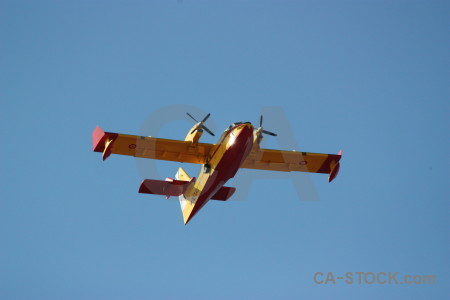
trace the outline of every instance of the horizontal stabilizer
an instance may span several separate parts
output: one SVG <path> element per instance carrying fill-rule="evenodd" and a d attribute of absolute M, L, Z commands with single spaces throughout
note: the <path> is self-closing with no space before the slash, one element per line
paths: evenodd
<path fill-rule="evenodd" d="M 236 188 L 232 187 L 221 187 L 211 198 L 211 200 L 216 200 L 225 201 L 229 199 L 234 193 L 236 190 Z"/>
<path fill-rule="evenodd" d="M 166 196 L 168 198 L 171 196 L 179 196 L 183 194 L 187 189 L 192 180 L 190 181 L 175 180 L 167 177 L 166 181 L 158 180 L 153 180 L 147 179 L 142 182 L 139 189 L 139 193 L 162 195 Z"/>

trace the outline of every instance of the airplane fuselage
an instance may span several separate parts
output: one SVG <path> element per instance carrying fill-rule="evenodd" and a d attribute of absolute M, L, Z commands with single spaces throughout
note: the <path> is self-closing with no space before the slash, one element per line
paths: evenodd
<path fill-rule="evenodd" d="M 235 126 L 225 131 L 217 144 L 211 150 L 208 162 L 203 167 L 196 181 L 188 189 L 184 195 L 184 203 L 182 203 L 182 207 L 185 225 L 198 212 L 227 181 L 235 176 L 240 166 L 252 149 L 254 141 L 253 126 L 249 123 L 243 123 Z"/>

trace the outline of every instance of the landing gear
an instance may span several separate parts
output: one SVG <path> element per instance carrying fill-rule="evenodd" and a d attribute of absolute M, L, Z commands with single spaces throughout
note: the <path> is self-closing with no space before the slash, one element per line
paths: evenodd
<path fill-rule="evenodd" d="M 211 166 L 208 164 L 204 164 L 203 167 L 203 172 L 206 173 L 210 173 L 211 169 Z"/>

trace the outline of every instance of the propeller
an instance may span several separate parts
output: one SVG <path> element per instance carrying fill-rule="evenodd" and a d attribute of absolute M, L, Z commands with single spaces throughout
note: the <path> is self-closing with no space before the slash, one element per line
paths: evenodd
<path fill-rule="evenodd" d="M 193 119 L 196 123 L 198 123 L 196 127 L 191 131 L 191 134 L 195 132 L 197 130 L 201 130 L 203 129 L 210 134 L 210 135 L 215 136 L 213 132 L 209 130 L 205 125 L 204 127 L 204 122 L 210 117 L 210 113 L 207 114 L 201 122 L 197 121 L 191 114 L 187 113 L 186 113 L 189 117 Z"/>
<path fill-rule="evenodd" d="M 278 135 L 269 131 L 263 130 L 262 127 L 263 121 L 263 117 L 261 114 L 260 119 L 260 126 L 258 129 L 259 131 L 260 129 L 262 133 L 273 136 L 277 136 Z"/>

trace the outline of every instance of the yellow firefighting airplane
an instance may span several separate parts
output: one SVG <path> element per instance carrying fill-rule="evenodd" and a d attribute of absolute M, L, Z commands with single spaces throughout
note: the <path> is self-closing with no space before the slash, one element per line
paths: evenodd
<path fill-rule="evenodd" d="M 235 175 L 240 168 L 290 172 L 297 171 L 329 174 L 329 183 L 335 178 L 339 172 L 342 150 L 337 154 L 324 154 L 304 152 L 263 149 L 259 146 L 264 134 L 275 136 L 277 135 L 262 128 L 263 117 L 261 115 L 259 128 L 254 128 L 250 122 L 238 122 L 231 125 L 224 131 L 217 144 L 198 143 L 203 131 L 215 136 L 204 124 L 211 114 L 209 114 L 200 122 L 187 113 L 196 123 L 188 133 L 184 141 L 104 132 L 98 125 L 92 134 L 93 152 L 102 152 L 103 161 L 112 154 L 117 154 L 161 160 L 199 164 L 203 165 L 198 178 L 191 177 L 180 167 L 174 179 L 167 177 L 165 181 L 145 179 L 140 186 L 139 193 L 163 195 L 167 198 L 178 195 L 185 225 L 189 222 L 198 211 L 210 200 L 216 200 L 227 201 L 235 191 L 235 187 L 225 187 L 224 184 Z"/>

